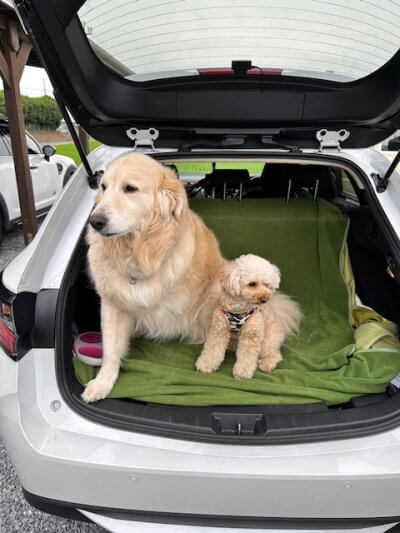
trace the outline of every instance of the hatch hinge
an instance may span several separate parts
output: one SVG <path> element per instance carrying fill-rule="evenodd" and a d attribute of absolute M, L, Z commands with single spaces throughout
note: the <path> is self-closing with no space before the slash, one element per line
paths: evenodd
<path fill-rule="evenodd" d="M 156 128 L 142 129 L 133 128 L 126 130 L 126 133 L 129 139 L 133 141 L 134 144 L 133 149 L 135 150 L 138 148 L 147 148 L 153 150 L 155 149 L 154 145 L 154 141 L 159 137 L 159 132 Z"/>
<path fill-rule="evenodd" d="M 341 151 L 341 143 L 349 137 L 350 132 L 344 129 L 337 131 L 322 129 L 316 132 L 316 137 L 320 144 L 319 149 L 320 153 L 325 149 Z"/>

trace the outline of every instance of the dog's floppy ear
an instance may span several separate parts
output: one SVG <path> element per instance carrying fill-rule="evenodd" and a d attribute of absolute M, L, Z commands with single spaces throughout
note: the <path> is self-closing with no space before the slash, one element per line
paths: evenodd
<path fill-rule="evenodd" d="M 280 284 L 281 280 L 281 274 L 279 268 L 275 265 L 271 264 L 271 272 L 270 281 L 272 288 L 276 290 L 279 289 Z"/>
<path fill-rule="evenodd" d="M 161 215 L 164 218 L 174 217 L 179 219 L 183 211 L 187 206 L 188 202 L 186 192 L 183 185 L 177 177 L 175 173 L 172 169 L 165 167 L 160 189 L 158 193 L 158 197 Z"/>
<path fill-rule="evenodd" d="M 218 277 L 222 290 L 228 294 L 232 296 L 240 296 L 240 276 L 238 270 L 233 268 L 231 264 L 227 263 L 221 269 L 219 273 Z"/>

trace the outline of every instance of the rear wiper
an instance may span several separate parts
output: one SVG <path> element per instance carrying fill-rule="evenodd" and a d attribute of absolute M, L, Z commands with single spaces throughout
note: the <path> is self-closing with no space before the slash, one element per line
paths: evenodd
<path fill-rule="evenodd" d="M 378 173 L 372 173 L 371 176 L 374 181 L 377 193 L 381 193 L 386 191 L 388 185 L 391 177 L 397 166 L 400 160 L 400 149 L 396 155 L 383 177 Z"/>

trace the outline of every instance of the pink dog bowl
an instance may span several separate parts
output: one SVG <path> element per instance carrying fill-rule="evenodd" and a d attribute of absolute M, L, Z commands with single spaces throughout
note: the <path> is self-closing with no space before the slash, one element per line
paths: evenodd
<path fill-rule="evenodd" d="M 100 332 L 87 332 L 79 335 L 74 339 L 73 346 L 73 350 L 74 354 L 79 360 L 88 365 L 95 366 L 101 366 L 103 353 L 102 346 L 102 337 Z"/>

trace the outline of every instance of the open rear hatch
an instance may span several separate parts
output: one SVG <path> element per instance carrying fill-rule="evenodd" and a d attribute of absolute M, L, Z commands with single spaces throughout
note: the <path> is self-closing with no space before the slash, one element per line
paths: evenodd
<path fill-rule="evenodd" d="M 132 128 L 155 128 L 158 132 L 155 147 L 181 148 L 213 143 L 221 147 L 263 148 L 282 145 L 293 149 L 318 147 L 317 132 L 323 130 L 343 131 L 339 141 L 347 148 L 360 148 L 373 145 L 391 135 L 400 125 L 400 55 L 398 51 L 400 8 L 396 3 L 375 4 L 359 1 L 338 4 L 307 0 L 300 4 L 292 0 L 278 6 L 267 0 L 254 2 L 249 6 L 229 0 L 198 2 L 194 0 L 134 2 L 91 0 L 16 0 L 18 12 L 33 41 L 55 87 L 76 120 L 90 135 L 109 145 L 129 146 L 135 142 L 126 134 Z"/>

